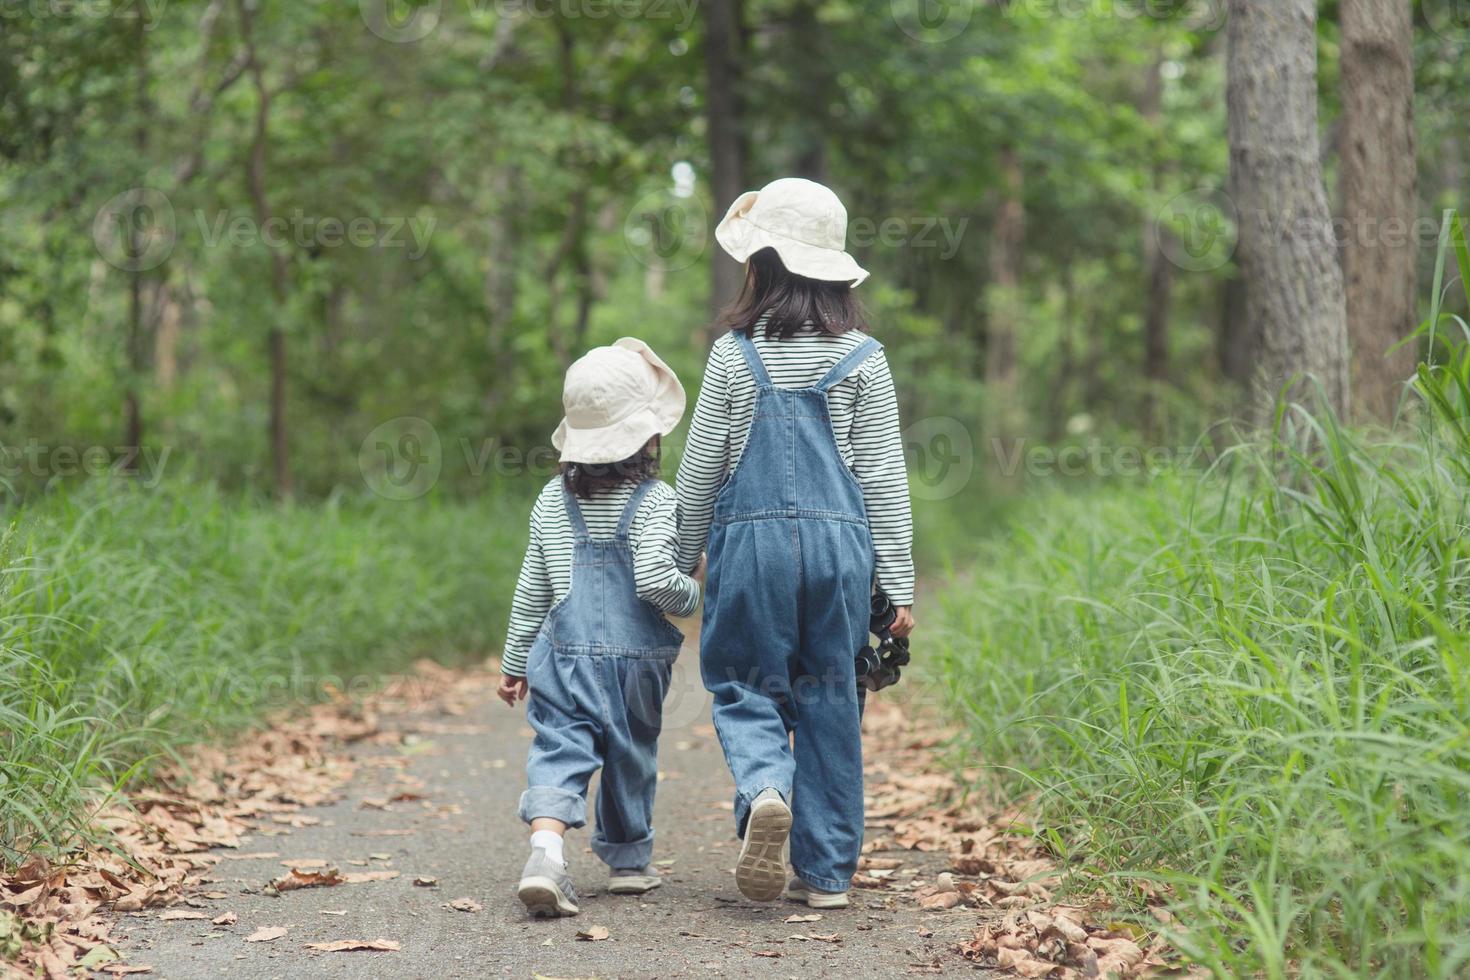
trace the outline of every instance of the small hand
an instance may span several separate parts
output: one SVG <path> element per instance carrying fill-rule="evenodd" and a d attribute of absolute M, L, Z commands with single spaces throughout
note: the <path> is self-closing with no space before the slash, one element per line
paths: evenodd
<path fill-rule="evenodd" d="M 528 693 L 528 683 L 526 678 L 506 674 L 502 674 L 497 691 L 497 696 L 509 706 L 514 707 L 517 701 L 524 700 Z"/>
<path fill-rule="evenodd" d="M 896 638 L 908 637 L 913 631 L 915 624 L 911 606 L 900 606 L 895 608 L 895 619 L 890 628 L 891 635 Z"/>

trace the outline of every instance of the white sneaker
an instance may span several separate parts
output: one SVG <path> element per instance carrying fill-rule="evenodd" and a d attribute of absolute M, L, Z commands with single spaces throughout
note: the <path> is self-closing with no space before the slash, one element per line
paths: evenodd
<path fill-rule="evenodd" d="M 608 890 L 609 894 L 642 894 L 660 886 L 663 878 L 652 865 L 639 869 L 617 869 L 612 871 L 609 878 Z"/>
<path fill-rule="evenodd" d="M 790 808 L 775 789 L 766 789 L 761 792 L 752 803 L 736 868 L 736 883 L 741 894 L 754 901 L 772 901 L 780 895 L 785 879 L 783 852 L 791 827 L 792 815 Z"/>
<path fill-rule="evenodd" d="M 542 848 L 534 848 L 524 870 L 517 889 L 517 896 L 535 918 L 578 915 L 579 911 L 578 898 L 565 865 L 551 859 Z"/>
<path fill-rule="evenodd" d="M 803 903 L 814 909 L 838 909 L 850 907 L 848 892 L 825 892 L 813 888 L 797 876 L 793 876 L 786 885 L 784 897 L 789 900 Z"/>

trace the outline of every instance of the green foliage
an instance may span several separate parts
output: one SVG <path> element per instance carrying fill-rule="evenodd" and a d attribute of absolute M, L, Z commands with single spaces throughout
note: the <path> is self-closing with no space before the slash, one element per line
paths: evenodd
<path fill-rule="evenodd" d="M 1462 341 L 1418 376 L 1419 408 L 1397 438 L 1361 438 L 1331 418 L 1290 408 L 1281 441 L 1239 445 L 1206 472 L 1164 472 L 1146 484 L 1104 484 L 1079 495 L 1040 491 L 1025 501 L 942 597 L 942 639 L 934 670 L 954 691 L 979 758 L 995 760 L 998 781 L 1021 793 L 1036 793 L 1049 832 L 1083 883 L 1108 882 L 1128 901 L 1138 878 L 1168 884 L 1182 921 L 1178 945 L 1218 975 L 1453 977 L 1470 968 L 1470 647 L 1470 345 Z"/>
<path fill-rule="evenodd" d="M 499 515 L 523 510 L 518 499 L 502 494 L 499 511 L 489 497 L 475 504 L 337 499 L 321 505 L 284 508 L 231 499 L 209 489 L 174 484 L 152 492 L 97 482 L 76 495 L 51 497 L 25 509 L 0 542 L 0 864 L 38 843 L 65 848 L 106 792 L 135 780 L 182 742 L 222 736 L 272 711 L 321 697 L 323 683 L 358 690 L 420 655 L 458 663 L 493 649 L 500 642 L 524 542 L 524 527 Z"/>

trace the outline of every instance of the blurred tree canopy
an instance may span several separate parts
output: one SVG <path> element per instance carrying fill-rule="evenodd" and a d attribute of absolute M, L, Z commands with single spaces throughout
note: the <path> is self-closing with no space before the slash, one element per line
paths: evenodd
<path fill-rule="evenodd" d="M 358 448 L 376 425 L 405 415 L 428 419 L 443 440 L 445 474 L 467 485 L 486 446 L 543 446 L 559 414 L 560 371 L 585 347 L 631 333 L 649 339 L 694 386 L 708 339 L 712 226 L 730 201 L 712 199 L 707 31 L 713 6 L 690 0 L 363 0 L 355 4 L 269 0 L 29 0 L 4 7 L 0 48 L 0 444 L 168 446 L 188 468 L 228 486 L 268 487 L 286 473 L 298 493 L 319 494 L 358 481 Z M 1008 430 L 1053 440 L 1100 433 L 1165 439 L 1232 408 L 1249 367 L 1228 222 L 1215 222 L 1211 203 L 1227 182 L 1223 0 L 973 0 L 933 10 L 922 0 L 712 0 L 731 20 L 728 124 L 745 187 L 793 173 L 829 182 L 849 206 L 849 245 L 874 275 L 861 293 L 899 374 L 909 419 L 946 415 L 976 428 L 1004 413 Z M 1460 71 L 1470 29 L 1415 7 L 1420 213 L 1430 216 L 1463 192 L 1467 85 Z M 1326 186 L 1334 188 L 1339 33 L 1332 3 L 1321 5 L 1318 58 Z M 997 361 L 998 343 L 1013 347 L 1013 366 Z"/>

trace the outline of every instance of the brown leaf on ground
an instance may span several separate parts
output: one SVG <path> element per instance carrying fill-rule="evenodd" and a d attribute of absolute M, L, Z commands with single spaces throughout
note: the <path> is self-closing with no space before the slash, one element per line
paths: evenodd
<path fill-rule="evenodd" d="M 327 868 L 329 862 L 324 859 L 316 858 L 308 858 L 304 859 L 283 860 L 279 862 L 282 866 L 292 869 L 311 870 Z"/>
<path fill-rule="evenodd" d="M 269 942 L 284 937 L 288 931 L 288 927 L 260 927 L 245 938 L 246 942 L 256 943 L 261 942 Z"/>
<path fill-rule="evenodd" d="M 341 879 L 348 884 L 394 879 L 400 876 L 402 872 L 395 870 L 383 870 L 379 871 L 359 872 L 348 873 Z"/>
<path fill-rule="evenodd" d="M 929 910 L 940 910 L 951 909 L 962 904 L 962 896 L 956 891 L 948 892 L 935 892 L 918 899 L 920 907 Z"/>
<path fill-rule="evenodd" d="M 578 931 L 576 934 L 576 939 L 584 941 L 600 941 L 607 940 L 610 936 L 609 930 L 606 927 L 594 925 Z"/>
<path fill-rule="evenodd" d="M 437 886 L 438 882 L 437 878 L 428 876 L 418 876 L 413 879 L 413 886 L 429 888 Z"/>
<path fill-rule="evenodd" d="M 308 888 L 336 886 L 350 880 L 351 875 L 344 877 L 337 868 L 327 868 L 323 870 L 301 870 L 293 867 L 287 874 L 271 880 L 268 886 L 282 893 Z"/>
<path fill-rule="evenodd" d="M 476 913 L 483 910 L 483 906 L 471 899 L 466 897 L 460 897 L 443 904 L 443 908 L 450 910 L 471 913 Z"/>
<path fill-rule="evenodd" d="M 238 916 L 236 912 L 232 911 L 227 911 L 211 920 L 212 924 L 218 926 L 227 926 L 236 924 L 238 920 Z"/>
<path fill-rule="evenodd" d="M 801 923 L 819 921 L 824 917 L 819 913 L 811 913 L 809 914 L 794 914 L 787 917 L 782 921 L 789 924 L 794 923 Z"/>
<path fill-rule="evenodd" d="M 146 965 L 133 965 L 121 963 L 111 963 L 98 968 L 102 972 L 119 976 L 126 975 L 147 974 L 153 972 L 153 967 Z"/>
<path fill-rule="evenodd" d="M 379 938 L 374 940 L 341 940 L 337 941 L 305 944 L 305 949 L 323 952 L 372 951 L 398 951 L 402 948 L 398 942 Z"/>
<path fill-rule="evenodd" d="M 203 920 L 209 918 L 207 914 L 203 912 L 192 910 L 171 910 L 163 913 L 159 917 L 161 921 L 198 920 Z"/>

